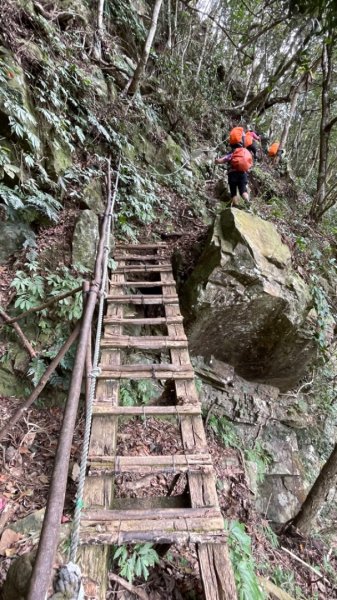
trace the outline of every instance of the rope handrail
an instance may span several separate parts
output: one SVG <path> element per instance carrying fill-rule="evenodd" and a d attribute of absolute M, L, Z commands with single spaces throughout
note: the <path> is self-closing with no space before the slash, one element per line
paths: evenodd
<path fill-rule="evenodd" d="M 27 600 L 45 599 L 48 591 L 53 564 L 59 537 L 59 533 L 66 489 L 69 461 L 76 419 L 86 357 L 88 340 L 97 299 L 101 287 L 102 279 L 106 280 L 103 269 L 106 262 L 106 247 L 109 242 L 105 237 L 108 231 L 107 224 L 111 223 L 113 207 L 117 192 L 117 187 L 121 163 L 120 158 L 117 172 L 114 195 L 111 195 L 111 159 L 108 159 L 108 195 L 107 206 L 104 216 L 101 235 L 97 251 L 94 273 L 82 318 L 81 328 L 71 382 L 59 437 L 47 503 L 36 559 L 33 570 L 28 593 Z"/>

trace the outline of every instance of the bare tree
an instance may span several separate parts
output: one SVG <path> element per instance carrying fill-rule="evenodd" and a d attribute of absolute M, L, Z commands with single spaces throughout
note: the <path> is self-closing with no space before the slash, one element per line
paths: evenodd
<path fill-rule="evenodd" d="M 162 0 L 156 0 L 153 10 L 150 27 L 148 33 L 144 48 L 133 76 L 127 85 L 125 91 L 133 95 L 137 92 L 145 71 L 151 49 L 153 41 L 157 28 L 158 19 L 162 3 Z"/>
<path fill-rule="evenodd" d="M 94 58 L 101 61 L 102 51 L 102 45 L 103 29 L 103 24 L 104 4 L 105 0 L 98 0 L 97 19 L 97 27 L 94 38 L 94 46 L 93 50 Z"/>
<path fill-rule="evenodd" d="M 330 489 L 335 485 L 337 477 L 337 442 L 330 456 L 324 465 L 308 494 L 298 513 L 292 521 L 292 524 L 300 530 L 304 534 L 310 534 L 313 528 L 313 523 L 320 510 L 323 506 Z"/>

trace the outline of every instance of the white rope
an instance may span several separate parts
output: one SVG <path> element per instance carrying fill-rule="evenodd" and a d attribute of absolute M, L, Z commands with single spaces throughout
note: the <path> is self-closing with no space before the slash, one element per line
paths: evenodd
<path fill-rule="evenodd" d="M 87 405 L 85 428 L 78 485 L 76 499 L 76 503 L 74 515 L 70 549 L 70 561 L 76 562 L 77 550 L 79 541 L 80 519 L 83 506 L 83 496 L 90 439 L 93 403 L 95 395 L 96 385 L 96 380 L 100 373 L 100 369 L 98 364 L 103 323 L 104 300 L 106 296 L 105 289 L 107 281 L 108 271 L 108 262 L 110 250 L 110 241 L 113 225 L 113 214 L 115 201 L 117 193 L 121 163 L 120 157 L 118 166 L 111 207 L 108 217 L 105 232 L 103 232 L 104 238 L 103 264 L 102 277 L 100 288 L 100 296 L 98 318 L 92 369 L 89 375 L 90 381 L 89 395 Z"/>

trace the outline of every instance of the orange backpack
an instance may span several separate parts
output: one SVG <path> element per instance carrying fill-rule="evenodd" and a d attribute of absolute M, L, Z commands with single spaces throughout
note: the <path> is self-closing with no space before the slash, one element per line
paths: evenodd
<path fill-rule="evenodd" d="M 247 131 L 245 135 L 245 146 L 246 148 L 252 145 L 254 140 L 253 139 L 252 133 L 251 131 Z"/>
<path fill-rule="evenodd" d="M 277 155 L 279 148 L 280 144 L 279 142 L 275 142 L 270 146 L 268 150 L 268 154 L 270 157 L 274 157 Z"/>
<path fill-rule="evenodd" d="M 234 171 L 246 172 L 253 166 L 253 161 L 251 153 L 247 149 L 243 148 L 238 148 L 234 150 L 230 163 L 231 167 Z"/>
<path fill-rule="evenodd" d="M 229 142 L 231 146 L 238 145 L 244 145 L 245 136 L 243 127 L 235 127 L 230 131 L 229 138 Z"/>

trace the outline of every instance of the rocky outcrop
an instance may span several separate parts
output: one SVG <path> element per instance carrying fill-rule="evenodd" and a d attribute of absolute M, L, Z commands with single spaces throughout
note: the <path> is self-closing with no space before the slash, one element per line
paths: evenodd
<path fill-rule="evenodd" d="M 72 263 L 75 265 L 79 265 L 93 271 L 99 235 L 99 226 L 97 214 L 90 210 L 82 210 L 77 220 L 74 231 L 72 247 Z"/>
<path fill-rule="evenodd" d="M 292 269 L 290 252 L 273 225 L 256 216 L 237 209 L 227 209 L 217 217 L 208 243 L 193 274 L 187 282 L 183 291 L 183 309 L 188 322 L 190 348 L 192 353 L 208 359 L 214 357 L 235 367 L 239 375 L 249 380 L 270 384 L 285 390 L 291 388 L 303 374 L 308 363 L 316 354 L 314 335 L 316 324 L 316 317 L 309 288 L 300 276 Z"/>
<path fill-rule="evenodd" d="M 298 427 L 304 428 L 310 424 L 302 413 L 298 423 L 294 418 L 294 410 L 299 399 L 291 395 L 279 394 L 279 389 L 272 386 L 247 381 L 237 375 L 234 368 L 213 358 L 208 366 L 199 358 L 193 360 L 195 372 L 202 381 L 201 400 L 207 414 L 216 418 L 226 417 L 229 430 L 239 439 L 243 453 L 246 457 L 245 468 L 250 488 L 254 494 L 255 505 L 258 511 L 274 523 L 284 523 L 294 516 L 304 499 L 309 486 L 307 481 L 304 457 L 298 442 Z M 314 472 L 318 472 L 319 467 L 315 466 Z M 257 463 L 260 456 L 260 465 Z M 261 461 L 263 456 L 263 468 Z"/>
<path fill-rule="evenodd" d="M 6 261 L 7 258 L 15 253 L 22 248 L 24 242 L 28 239 L 34 238 L 34 233 L 27 224 L 23 223 L 0 222 L 0 237 L 1 241 L 0 250 L 0 264 Z"/>

